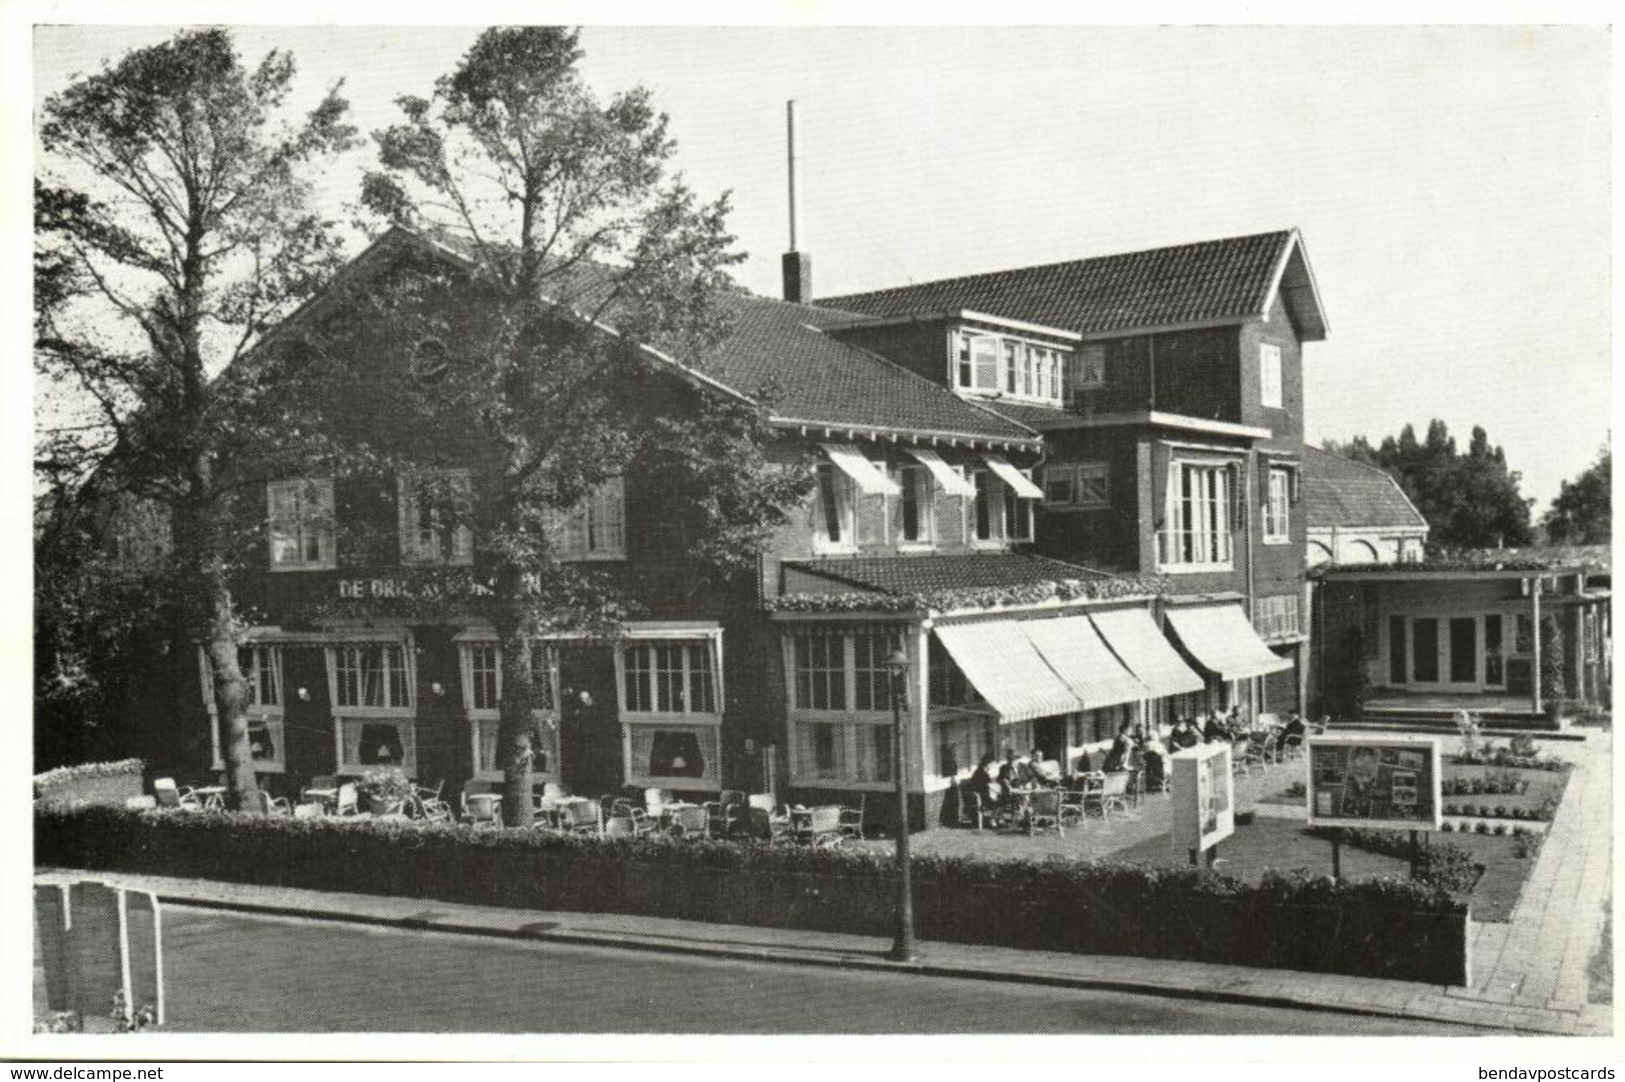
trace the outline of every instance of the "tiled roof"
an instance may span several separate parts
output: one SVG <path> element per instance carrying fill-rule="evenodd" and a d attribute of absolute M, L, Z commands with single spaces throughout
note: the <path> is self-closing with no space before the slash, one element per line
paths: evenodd
<path fill-rule="evenodd" d="M 1303 458 L 1303 500 L 1309 529 L 1368 527 L 1427 527 L 1427 523 L 1405 496 L 1395 479 L 1385 471 L 1305 444 Z"/>
<path fill-rule="evenodd" d="M 1059 408 L 1001 400 L 989 400 L 982 404 L 986 409 L 1040 432 L 1053 428 L 1076 427 L 1080 415 Z"/>
<path fill-rule="evenodd" d="M 1086 334 L 1135 328 L 1257 318 L 1294 232 L 1279 231 L 941 280 L 915 285 L 823 299 L 818 303 L 881 318 L 925 312 L 971 310 L 1038 323 Z"/>
<path fill-rule="evenodd" d="M 838 426 L 857 425 L 1018 441 L 1036 441 L 1036 433 L 1023 425 L 966 401 L 946 388 L 867 351 L 822 333 L 821 329 L 853 321 L 849 314 L 753 296 L 735 295 L 725 299 L 735 315 L 733 331 L 716 353 L 698 365 L 701 372 L 747 395 L 765 400 L 774 416 Z"/>
<path fill-rule="evenodd" d="M 968 402 L 942 386 L 866 350 L 823 334 L 825 328 L 861 321 L 864 316 L 735 292 L 721 298 L 733 315 L 733 330 L 716 351 L 702 358 L 679 356 L 673 359 L 736 392 L 765 403 L 773 417 L 831 426 L 862 426 L 896 431 L 1037 444 L 1039 434 L 1019 423 Z M 584 264 L 571 273 L 587 280 L 577 285 L 584 305 L 600 286 L 595 276 L 608 283 L 612 272 L 598 265 Z M 466 260 L 476 257 L 467 242 L 451 236 L 436 236 L 432 242 Z M 613 325 L 612 311 L 603 318 Z"/>
<path fill-rule="evenodd" d="M 1011 553 L 905 556 L 787 561 L 785 565 L 866 590 L 903 596 L 929 593 L 935 591 L 1017 586 L 1071 580 L 1103 579 L 1110 576 L 1092 569 L 1039 556 Z"/>

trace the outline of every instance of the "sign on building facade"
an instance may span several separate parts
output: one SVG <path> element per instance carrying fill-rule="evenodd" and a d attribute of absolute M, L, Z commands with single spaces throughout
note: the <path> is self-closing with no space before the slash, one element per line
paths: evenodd
<path fill-rule="evenodd" d="M 1386 829 L 1438 829 L 1441 825 L 1441 755 L 1438 737 L 1370 734 L 1346 735 L 1309 736 L 1308 822 L 1312 826 L 1347 826 Z"/>

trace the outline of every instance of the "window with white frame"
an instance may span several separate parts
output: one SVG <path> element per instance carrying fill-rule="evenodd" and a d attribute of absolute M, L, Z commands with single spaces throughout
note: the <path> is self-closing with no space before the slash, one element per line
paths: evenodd
<path fill-rule="evenodd" d="M 464 709 L 469 720 L 471 749 L 476 775 L 487 779 L 501 776 L 504 768 L 496 755 L 502 685 L 502 651 L 496 642 L 475 640 L 459 643 Z M 557 741 L 558 668 L 556 651 L 544 643 L 533 643 L 532 648 L 533 689 L 531 714 L 535 734 L 540 734 L 541 744 L 533 743 L 532 769 L 539 774 L 556 776 L 559 771 Z"/>
<path fill-rule="evenodd" d="M 1266 640 L 1293 637 L 1301 635 L 1301 605 L 1299 596 L 1291 594 L 1255 598 L 1253 626 L 1260 636 Z"/>
<path fill-rule="evenodd" d="M 898 545 L 927 547 L 933 543 L 935 532 L 935 487 L 928 469 L 923 466 L 906 465 L 897 468 L 894 477 L 901 491 L 899 495 L 890 498 L 892 506 L 892 531 Z"/>
<path fill-rule="evenodd" d="M 901 647 L 901 633 L 895 628 L 808 627 L 794 629 L 785 635 L 786 668 L 792 725 L 792 777 L 801 783 L 890 784 L 893 762 L 891 678 L 885 661 Z"/>
<path fill-rule="evenodd" d="M 337 773 L 358 773 L 377 768 L 396 766 L 411 776 L 416 772 L 413 671 L 410 644 L 397 642 L 380 643 L 337 643 L 326 648 L 330 698 L 335 718 L 335 735 L 338 747 Z"/>
<path fill-rule="evenodd" d="M 239 666 L 246 684 L 245 710 L 251 754 L 256 772 L 280 772 L 285 769 L 286 759 L 281 646 L 271 644 L 257 644 L 241 647 L 238 653 Z M 209 718 L 213 769 L 224 769 L 224 757 L 217 703 L 214 692 L 212 670 L 206 651 L 200 647 L 198 653 L 200 683 L 204 705 Z"/>
<path fill-rule="evenodd" d="M 421 564 L 466 565 L 472 562 L 472 532 L 469 524 L 472 507 L 471 474 L 464 469 L 420 473 L 398 479 L 398 507 L 400 550 L 403 562 Z"/>
<path fill-rule="evenodd" d="M 626 558 L 625 499 L 624 478 L 614 477 L 603 482 L 569 508 L 552 510 L 548 516 L 548 530 L 553 551 L 560 561 L 619 560 Z"/>
<path fill-rule="evenodd" d="M 932 718 L 930 743 L 927 752 L 926 770 L 929 775 L 943 777 L 964 777 L 969 775 L 983 756 L 996 753 L 998 742 L 998 723 L 994 717 L 965 714 L 949 714 Z"/>
<path fill-rule="evenodd" d="M 716 789 L 720 783 L 720 736 L 721 710 L 719 638 L 663 638 L 626 642 L 619 651 L 622 713 L 628 759 L 626 772 L 629 785 Z"/>
<path fill-rule="evenodd" d="M 1084 463 L 1080 464 L 1051 464 L 1044 467 L 1045 503 L 1052 506 L 1093 509 L 1109 507 L 1108 467 L 1106 463 Z"/>
<path fill-rule="evenodd" d="M 1267 491 L 1263 511 L 1263 534 L 1265 543 L 1282 543 L 1290 541 L 1290 520 L 1291 470 L 1272 466 L 1268 472 Z"/>
<path fill-rule="evenodd" d="M 855 551 L 856 545 L 857 488 L 850 478 L 832 464 L 824 463 L 817 466 L 816 475 L 817 484 L 813 499 L 814 551 L 820 553 Z"/>
<path fill-rule="evenodd" d="M 951 336 L 956 386 L 960 389 L 1049 404 L 1060 405 L 1065 369 L 1072 355 L 1072 351 L 1047 344 L 1002 334 L 970 330 L 957 330 Z"/>
<path fill-rule="evenodd" d="M 323 570 L 336 568 L 333 481 L 329 478 L 276 480 L 267 484 L 269 558 L 272 571 Z"/>
<path fill-rule="evenodd" d="M 1261 404 L 1266 407 L 1283 408 L 1282 376 L 1282 350 L 1277 344 L 1267 343 L 1260 343 L 1260 372 Z"/>
<path fill-rule="evenodd" d="M 1167 497 L 1166 528 L 1159 532 L 1159 563 L 1166 567 L 1229 567 L 1232 562 L 1231 508 L 1233 471 L 1229 463 L 1175 462 L 1171 465 Z"/>

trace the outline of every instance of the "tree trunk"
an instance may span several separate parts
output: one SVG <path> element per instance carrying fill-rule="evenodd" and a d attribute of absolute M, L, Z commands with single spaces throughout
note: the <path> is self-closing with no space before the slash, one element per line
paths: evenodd
<path fill-rule="evenodd" d="M 529 643 L 523 632 L 521 589 L 523 578 L 519 569 L 506 561 L 495 577 L 495 609 L 493 618 L 501 655 L 501 684 L 497 754 L 504 771 L 502 810 L 504 825 L 511 827 L 530 827 L 534 821 L 533 778 L 532 660 Z"/>

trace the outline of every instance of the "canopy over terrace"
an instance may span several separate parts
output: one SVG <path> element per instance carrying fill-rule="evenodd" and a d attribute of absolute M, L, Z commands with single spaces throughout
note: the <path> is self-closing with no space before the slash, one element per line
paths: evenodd
<path fill-rule="evenodd" d="M 1170 607 L 1166 617 L 1183 646 L 1200 665 L 1227 682 L 1293 668 L 1292 660 L 1275 653 L 1259 638 L 1239 605 L 1226 604 L 1191 608 Z"/>

